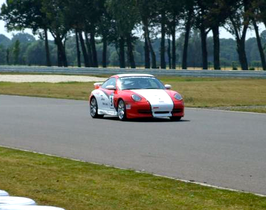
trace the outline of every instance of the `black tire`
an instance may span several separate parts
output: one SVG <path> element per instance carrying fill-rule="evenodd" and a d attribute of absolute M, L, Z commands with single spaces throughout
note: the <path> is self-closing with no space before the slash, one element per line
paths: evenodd
<path fill-rule="evenodd" d="M 122 99 L 120 100 L 119 100 L 117 108 L 117 111 L 119 120 L 123 121 L 127 120 L 126 113 L 126 107 L 125 103 Z"/>
<path fill-rule="evenodd" d="M 173 121 L 180 121 L 182 117 L 181 117 L 174 116 L 169 118 Z"/>
<path fill-rule="evenodd" d="M 98 112 L 98 106 L 97 101 L 95 97 L 92 97 L 90 101 L 90 114 L 92 118 L 102 118 L 103 116 L 104 115 L 99 115 Z"/>

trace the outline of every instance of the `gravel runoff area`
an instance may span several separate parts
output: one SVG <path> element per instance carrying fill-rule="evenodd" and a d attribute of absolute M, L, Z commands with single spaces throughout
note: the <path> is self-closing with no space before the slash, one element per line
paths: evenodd
<path fill-rule="evenodd" d="M 89 76 L 78 76 L 58 75 L 1 75 L 0 73 L 0 82 L 10 82 L 19 83 L 38 82 L 52 83 L 69 82 L 101 82 L 106 80 L 106 78 L 102 78 Z"/>

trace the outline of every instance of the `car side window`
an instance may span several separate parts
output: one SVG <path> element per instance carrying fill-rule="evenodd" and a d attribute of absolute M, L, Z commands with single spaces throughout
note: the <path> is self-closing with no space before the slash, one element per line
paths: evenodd
<path fill-rule="evenodd" d="M 116 78 L 111 78 L 107 80 L 101 87 L 105 89 L 106 89 L 107 86 L 112 85 L 116 87 Z"/>

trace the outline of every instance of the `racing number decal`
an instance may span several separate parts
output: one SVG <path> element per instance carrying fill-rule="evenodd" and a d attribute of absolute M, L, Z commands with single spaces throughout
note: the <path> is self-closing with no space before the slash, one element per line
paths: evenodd
<path fill-rule="evenodd" d="M 113 93 L 109 96 L 110 104 L 110 108 L 114 108 L 114 93 Z"/>

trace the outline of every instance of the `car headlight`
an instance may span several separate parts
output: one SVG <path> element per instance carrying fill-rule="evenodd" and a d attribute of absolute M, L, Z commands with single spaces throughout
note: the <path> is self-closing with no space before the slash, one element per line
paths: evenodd
<path fill-rule="evenodd" d="M 137 102 L 140 101 L 141 101 L 142 98 L 140 96 L 133 94 L 132 97 L 133 100 Z"/>
<path fill-rule="evenodd" d="M 174 96 L 175 99 L 180 101 L 183 100 L 182 96 L 180 94 L 176 93 Z"/>

